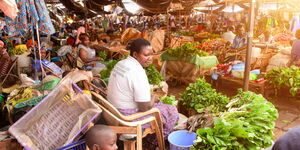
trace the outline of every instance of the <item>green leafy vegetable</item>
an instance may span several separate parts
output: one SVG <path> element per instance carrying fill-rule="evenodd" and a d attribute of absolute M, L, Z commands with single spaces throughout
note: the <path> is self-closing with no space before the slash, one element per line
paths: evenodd
<path fill-rule="evenodd" d="M 102 51 L 98 53 L 98 55 L 102 60 L 106 60 L 107 56 L 107 52 L 103 51 Z"/>
<path fill-rule="evenodd" d="M 160 83 L 161 81 L 162 83 L 163 79 L 162 75 L 158 71 L 153 64 L 150 64 L 149 66 L 145 68 L 146 73 L 150 84 L 155 85 L 159 85 Z"/>
<path fill-rule="evenodd" d="M 219 118 L 214 121 L 214 125 L 212 128 L 208 127 L 199 129 L 197 131 L 198 138 L 197 136 L 196 144 L 192 147 L 192 150 L 232 150 L 230 149 L 239 150 L 259 150 L 263 148 L 266 148 L 272 145 L 273 130 L 275 126 L 275 121 L 278 117 L 278 112 L 272 103 L 271 103 L 266 100 L 260 95 L 250 92 L 243 92 L 239 91 L 241 92 L 235 97 L 239 97 L 241 101 L 236 102 L 227 112 L 221 113 Z M 251 100 L 247 96 L 251 96 Z"/>
<path fill-rule="evenodd" d="M 163 77 L 162 76 L 158 71 L 153 64 L 151 64 L 146 68 L 145 69 L 146 73 L 150 84 L 154 85 L 158 85 L 163 81 Z M 119 60 L 109 60 L 108 62 L 104 62 L 106 66 L 107 69 L 101 71 L 100 74 L 100 75 L 102 79 L 109 78 L 112 70 L 117 63 L 121 60 L 123 60 L 121 59 Z"/>
<path fill-rule="evenodd" d="M 107 69 L 101 71 L 100 74 L 100 75 L 102 79 L 109 78 L 110 76 L 110 74 L 115 65 L 121 60 L 109 60 L 109 61 L 105 63 Z"/>
<path fill-rule="evenodd" d="M 226 109 L 226 105 L 230 102 L 229 98 L 222 94 L 217 92 L 216 90 L 211 87 L 211 85 L 201 78 L 198 78 L 195 83 L 189 84 L 189 85 L 181 95 L 182 100 L 184 105 L 188 106 L 189 108 L 193 108 L 199 113 L 203 112 L 205 108 L 210 107 L 212 107 L 211 108 L 210 112 L 215 113 L 221 112 L 225 110 Z"/>
<path fill-rule="evenodd" d="M 174 33 L 181 35 L 182 36 L 193 36 L 197 33 L 196 32 L 186 31 L 178 31 Z"/>
<path fill-rule="evenodd" d="M 178 102 L 179 101 L 177 101 L 175 96 L 171 95 L 172 96 L 168 96 L 164 98 L 160 98 L 160 99 L 163 104 L 174 105 L 172 106 L 177 106 Z"/>
<path fill-rule="evenodd" d="M 179 58 L 183 58 L 196 56 L 196 55 L 200 57 L 204 56 L 208 56 L 208 53 L 205 52 L 196 48 L 199 44 L 198 42 L 194 43 L 186 42 L 185 44 L 180 47 L 176 48 L 172 48 L 168 49 L 166 53 L 170 55 L 171 56 Z"/>
<path fill-rule="evenodd" d="M 280 87 L 284 85 L 288 87 L 290 87 L 290 93 L 294 96 L 296 95 L 300 88 L 300 68 L 295 66 L 293 66 L 289 68 L 275 68 L 267 72 L 266 77 L 269 83 L 273 84 L 275 87 L 279 89 Z"/>

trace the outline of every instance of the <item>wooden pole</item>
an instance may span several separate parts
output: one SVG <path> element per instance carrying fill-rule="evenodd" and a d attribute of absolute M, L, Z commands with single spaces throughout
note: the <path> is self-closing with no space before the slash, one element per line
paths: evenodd
<path fill-rule="evenodd" d="M 249 87 L 249 83 L 250 67 L 251 56 L 252 46 L 252 42 L 254 26 L 254 17 L 255 19 L 254 9 L 256 0 L 251 0 L 250 6 L 250 10 L 249 14 L 250 14 L 249 26 L 249 30 L 247 40 L 247 45 L 246 60 L 244 76 L 244 91 L 248 91 Z"/>

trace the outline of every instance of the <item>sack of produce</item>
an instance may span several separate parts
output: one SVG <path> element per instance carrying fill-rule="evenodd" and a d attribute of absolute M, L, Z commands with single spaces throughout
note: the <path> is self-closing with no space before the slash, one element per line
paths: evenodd
<path fill-rule="evenodd" d="M 129 28 L 125 30 L 121 36 L 121 43 L 125 44 L 126 45 L 131 41 L 135 39 L 140 37 L 141 36 L 141 32 L 134 28 Z"/>
<path fill-rule="evenodd" d="M 26 52 L 24 53 L 19 55 L 15 55 L 11 57 L 14 61 L 15 58 L 18 58 L 18 67 L 21 68 L 25 68 L 30 66 L 31 64 L 31 59 L 28 55 L 30 54 L 30 52 Z"/>
<path fill-rule="evenodd" d="M 267 71 L 268 71 L 274 68 L 281 67 L 289 67 L 290 63 L 291 55 L 285 55 L 281 53 L 279 53 L 275 55 L 269 60 L 269 66 L 268 64 Z"/>
<path fill-rule="evenodd" d="M 171 37 L 171 41 L 170 46 L 172 48 L 176 48 L 181 46 L 185 44 L 183 43 L 190 42 L 194 42 L 194 38 L 193 37 L 185 36 L 178 36 L 180 37 L 176 36 L 172 36 L 174 37 Z"/>
<path fill-rule="evenodd" d="M 182 61 L 167 61 L 166 70 L 167 76 L 169 76 L 169 77 L 182 82 L 185 84 L 188 84 L 192 82 L 195 82 L 197 78 L 201 77 L 201 76 L 203 73 L 203 71 L 202 71 L 194 64 Z"/>
<path fill-rule="evenodd" d="M 149 35 L 147 40 L 149 40 L 153 48 L 154 52 L 158 52 L 162 50 L 164 46 L 165 35 L 165 31 L 163 30 L 156 30 L 152 32 Z"/>

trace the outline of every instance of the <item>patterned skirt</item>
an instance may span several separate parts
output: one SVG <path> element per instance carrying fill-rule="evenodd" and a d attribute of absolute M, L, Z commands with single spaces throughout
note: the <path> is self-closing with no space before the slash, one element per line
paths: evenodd
<path fill-rule="evenodd" d="M 164 139 L 166 140 L 169 134 L 172 132 L 175 125 L 179 119 L 179 116 L 177 108 L 174 106 L 161 103 L 163 102 L 159 102 L 154 104 L 154 107 L 160 110 L 160 112 L 163 124 L 163 131 Z M 138 112 L 136 109 L 119 109 L 119 110 L 122 114 L 126 116 L 134 114 Z M 149 139 L 148 141 L 154 144 L 157 144 L 157 142 L 155 138 L 155 136 L 150 136 L 154 139 Z M 150 127 L 150 124 L 147 124 L 143 126 L 143 128 L 147 128 Z M 138 120 L 142 120 L 150 116 L 150 115 L 142 118 L 136 119 Z"/>

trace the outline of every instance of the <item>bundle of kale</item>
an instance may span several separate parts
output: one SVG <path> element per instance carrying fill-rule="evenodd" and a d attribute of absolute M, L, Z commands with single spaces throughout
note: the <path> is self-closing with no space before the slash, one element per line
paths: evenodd
<path fill-rule="evenodd" d="M 275 121 L 278 117 L 278 113 L 277 110 L 272 103 L 268 102 L 263 96 L 256 94 L 252 92 L 244 92 L 240 91 L 238 95 L 233 98 L 235 99 L 226 106 L 230 108 L 221 114 L 214 122 L 213 127 L 207 127 L 196 130 L 198 136 L 195 145 L 191 148 L 194 150 L 232 150 L 230 149 L 239 150 L 259 150 L 263 148 L 266 148 L 272 145 L 273 130 L 275 126 Z"/>

